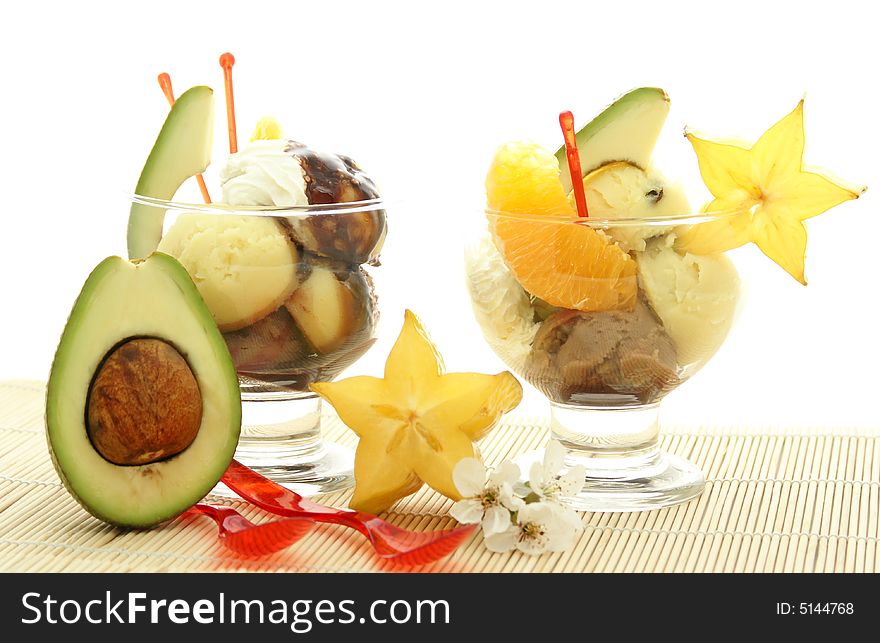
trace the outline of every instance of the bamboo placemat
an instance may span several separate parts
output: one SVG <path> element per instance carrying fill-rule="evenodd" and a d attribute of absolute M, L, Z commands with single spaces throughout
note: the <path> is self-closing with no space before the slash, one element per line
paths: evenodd
<path fill-rule="evenodd" d="M 689 427 L 666 427 L 663 447 L 696 461 L 706 473 L 708 482 L 703 496 L 684 505 L 642 513 L 583 513 L 584 530 L 571 551 L 535 557 L 487 552 L 478 534 L 448 558 L 419 571 L 505 572 L 754 571 L 880 572 L 878 516 L 880 509 L 880 430 Z M 219 545 L 215 525 L 207 519 L 184 517 L 151 531 L 124 531 L 103 524 L 83 511 L 61 486 L 49 460 L 43 430 L 44 385 L 34 382 L 1 382 L 0 387 L 0 571 L 397 571 L 377 558 L 360 534 L 334 526 L 320 526 L 290 549 L 260 560 L 237 559 Z M 515 417 L 496 429 L 480 446 L 488 462 L 496 462 L 545 443 L 546 425 Z M 450 527 L 449 501 L 428 489 L 400 503 L 388 516 L 393 522 L 416 530 Z M 330 438 L 352 447 L 354 437 L 335 417 L 327 416 L 325 425 Z M 244 503 L 210 495 L 210 502 L 233 505 L 256 523 L 271 517 Z M 348 492 L 320 497 L 321 502 L 344 507 Z"/>

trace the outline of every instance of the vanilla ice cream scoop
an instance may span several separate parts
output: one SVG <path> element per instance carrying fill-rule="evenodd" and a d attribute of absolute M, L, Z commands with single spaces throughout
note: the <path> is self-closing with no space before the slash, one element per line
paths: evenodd
<path fill-rule="evenodd" d="M 291 295 L 298 285 L 298 252 L 273 217 L 201 214 L 180 215 L 160 242 L 158 250 L 175 257 L 185 266 L 221 331 L 233 331 L 257 322 L 279 308 Z"/>
<path fill-rule="evenodd" d="M 702 256 L 678 253 L 673 247 L 675 234 L 671 233 L 663 237 L 648 242 L 645 251 L 637 254 L 639 283 L 654 311 L 661 320 L 666 331 L 674 342 L 679 365 L 684 368 L 702 365 L 719 349 L 731 327 L 740 290 L 740 281 L 736 270 L 729 258 L 722 254 Z"/>
<path fill-rule="evenodd" d="M 685 215 L 692 212 L 683 187 L 680 183 L 669 182 L 660 172 L 653 168 L 646 170 L 625 161 L 616 161 L 602 166 L 588 174 L 583 180 L 589 213 L 592 218 L 613 220 L 628 219 L 652 219 Z M 671 228 L 653 221 L 650 225 L 637 225 L 617 226 L 607 231 L 625 251 L 644 250 L 647 239 L 665 234 Z"/>
<path fill-rule="evenodd" d="M 299 284 L 298 269 L 299 251 L 291 239 L 284 218 L 220 214 L 191 214 L 179 216 L 160 242 L 158 249 L 177 258 L 188 270 L 222 332 L 234 331 L 258 322 L 276 310 L 288 299 Z M 239 152 L 231 155 L 220 173 L 224 203 L 233 206 L 273 206 L 286 207 L 308 205 L 304 171 L 298 160 L 285 152 L 286 142 L 279 140 L 254 140 Z"/>
<path fill-rule="evenodd" d="M 466 274 L 475 316 L 488 342 L 504 361 L 514 369 L 521 369 L 531 349 L 531 345 L 540 326 L 535 320 L 535 312 L 528 294 L 510 272 L 492 240 L 486 236 L 478 246 L 469 247 L 465 254 Z"/>

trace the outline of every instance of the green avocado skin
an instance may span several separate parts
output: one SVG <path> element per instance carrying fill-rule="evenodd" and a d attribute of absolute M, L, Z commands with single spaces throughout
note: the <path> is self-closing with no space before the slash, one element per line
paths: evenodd
<path fill-rule="evenodd" d="M 73 306 L 54 357 L 47 387 L 45 420 L 47 444 L 51 460 L 61 482 L 73 498 L 88 512 L 104 522 L 123 528 L 149 528 L 176 517 L 207 494 L 219 481 L 232 459 L 241 429 L 241 403 L 237 375 L 224 340 L 186 270 L 176 259 L 161 253 L 153 253 L 146 260 L 132 263 L 116 256 L 105 259 L 91 272 Z M 201 334 L 193 343 L 199 345 L 196 351 L 187 351 L 180 340 L 172 343 L 186 355 L 204 396 L 209 390 L 221 408 L 210 429 L 213 435 L 220 436 L 207 461 L 199 461 L 205 470 L 196 483 L 177 484 L 173 475 L 163 476 L 163 495 L 175 498 L 170 503 L 164 499 L 154 507 L 146 507 L 141 515 L 121 517 L 127 504 L 124 493 L 113 503 L 94 501 L 91 496 L 95 488 L 117 489 L 126 485 L 126 472 L 140 467 L 115 465 L 103 460 L 101 465 L 113 472 L 100 481 L 90 480 L 83 484 L 83 472 L 76 476 L 69 475 L 69 468 L 76 465 L 77 453 L 67 453 L 57 445 L 63 437 L 70 437 L 78 450 L 89 448 L 98 458 L 85 429 L 85 408 L 65 409 L 62 401 L 73 387 L 83 387 L 79 397 L 85 399 L 91 382 L 75 375 L 73 354 L 79 342 L 89 342 L 93 337 L 86 326 L 95 314 L 95 307 L 102 306 L 103 284 L 120 271 L 128 271 L 131 276 L 127 295 L 133 298 L 149 297 L 133 269 L 134 264 L 160 274 L 172 296 L 179 297 L 178 315 L 191 315 Z M 185 451 L 161 462 L 143 466 L 158 467 L 165 473 L 184 463 Z M 100 345 L 117 345 L 130 337 L 118 336 L 94 343 Z M 204 415 L 200 433 L 206 430 Z"/>
<path fill-rule="evenodd" d="M 55 407 L 55 400 L 58 393 L 58 382 L 56 374 L 60 369 L 63 356 L 61 343 L 54 357 L 47 386 L 45 422 L 46 428 L 46 437 L 48 449 L 52 463 L 61 482 L 71 496 L 87 511 L 104 522 L 118 526 L 145 527 L 149 525 L 120 525 L 111 518 L 93 510 L 88 504 L 83 501 L 71 486 L 56 455 L 52 442 L 49 428 L 53 421 L 51 412 Z M 77 298 L 66 324 L 62 337 L 67 334 L 67 329 L 78 322 L 77 311 L 86 304 L 86 300 L 91 294 L 89 286 L 100 280 L 118 261 L 123 261 L 120 257 L 112 256 L 102 261 L 89 275 L 80 294 Z"/>

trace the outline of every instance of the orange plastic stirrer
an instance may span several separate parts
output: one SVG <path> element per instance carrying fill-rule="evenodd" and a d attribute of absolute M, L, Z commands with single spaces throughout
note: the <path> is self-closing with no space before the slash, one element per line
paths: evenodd
<path fill-rule="evenodd" d="M 233 91 L 232 78 L 232 67 L 235 62 L 235 58 L 231 53 L 227 52 L 220 56 L 219 62 L 224 72 L 224 76 L 226 100 L 228 127 L 230 153 L 237 153 L 237 139 Z"/>
<path fill-rule="evenodd" d="M 577 210 L 579 217 L 584 218 L 589 217 L 583 184 L 583 178 L 579 154 L 574 131 L 574 120 L 571 111 L 565 111 L 559 114 L 559 122 L 562 129 L 565 143 L 566 155 L 574 193 Z"/>

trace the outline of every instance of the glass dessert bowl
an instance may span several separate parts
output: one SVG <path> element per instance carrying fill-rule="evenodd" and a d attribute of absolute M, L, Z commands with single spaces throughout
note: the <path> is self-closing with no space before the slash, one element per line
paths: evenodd
<path fill-rule="evenodd" d="M 219 169 L 219 200 L 216 186 L 209 190 L 204 173 L 212 163 L 212 143 L 215 126 L 213 89 L 195 85 L 175 99 L 169 74 L 159 73 L 158 83 L 171 107 L 138 179 L 131 205 L 127 235 L 129 260 L 141 262 L 157 251 L 171 256 L 187 270 L 225 341 L 241 387 L 242 425 L 236 458 L 281 484 L 286 484 L 307 495 L 353 486 L 353 453 L 321 439 L 321 400 L 309 388 L 314 381 L 330 381 L 367 351 L 374 341 L 378 312 L 375 291 L 367 266 L 377 266 L 387 229 L 384 205 L 373 179 L 349 156 L 318 150 L 284 134 L 280 123 L 271 115 L 258 120 L 248 141 L 239 148 L 232 82 L 233 55 L 227 51 L 218 59 L 224 75 L 229 153 Z M 194 177 L 206 205 L 174 202 L 180 186 Z"/>
<path fill-rule="evenodd" d="M 586 478 L 581 492 L 568 500 L 577 510 L 624 511 L 655 508 L 688 500 L 703 491 L 704 477 L 699 468 L 681 457 L 659 450 L 658 410 L 663 398 L 693 375 L 717 352 L 730 330 L 739 301 L 740 283 L 735 266 L 725 253 L 699 255 L 678 251 L 676 241 L 683 234 L 693 235 L 703 226 L 724 221 L 737 212 L 667 215 L 655 218 L 621 216 L 615 219 L 557 217 L 486 210 L 488 233 L 484 226 L 466 248 L 466 274 L 475 315 L 489 345 L 512 370 L 544 394 L 551 404 L 551 432 L 567 449 L 566 465 L 586 467 Z M 524 282 L 552 296 L 553 304 L 526 291 Z M 547 260 L 537 265 L 528 252 L 538 249 Z M 573 248 L 577 248 L 578 258 L 570 261 Z"/>
<path fill-rule="evenodd" d="M 179 203 L 134 195 L 131 200 L 143 218 L 164 217 L 163 233 L 156 250 L 177 258 L 189 272 L 223 335 L 239 376 L 243 406 L 242 432 L 235 458 L 271 477 L 304 493 L 316 493 L 348 487 L 353 483 L 353 454 L 321 438 L 321 399 L 308 389 L 314 381 L 331 381 L 373 346 L 379 313 L 372 274 L 387 230 L 382 199 L 283 207 Z"/>
<path fill-rule="evenodd" d="M 669 110 L 669 97 L 662 89 L 646 87 L 627 92 L 575 133 L 571 111 L 558 115 L 565 144 L 554 152 L 533 142 L 510 142 L 499 147 L 486 177 L 486 208 L 479 218 L 480 230 L 466 252 L 466 269 L 474 310 L 489 344 L 511 368 L 550 399 L 552 436 L 566 446 L 568 466 L 584 466 L 584 486 L 568 500 L 577 510 L 624 511 L 651 509 L 690 500 L 704 489 L 704 476 L 693 463 L 658 449 L 658 407 L 663 398 L 706 364 L 722 345 L 732 325 L 740 297 L 740 278 L 728 254 L 750 243 L 804 286 L 807 229 L 803 221 L 859 196 L 865 188 L 841 183 L 804 166 L 803 101 L 752 144 L 703 138 L 686 129 L 709 200 L 695 211 L 682 182 L 669 179 L 655 167 L 653 150 Z"/>

